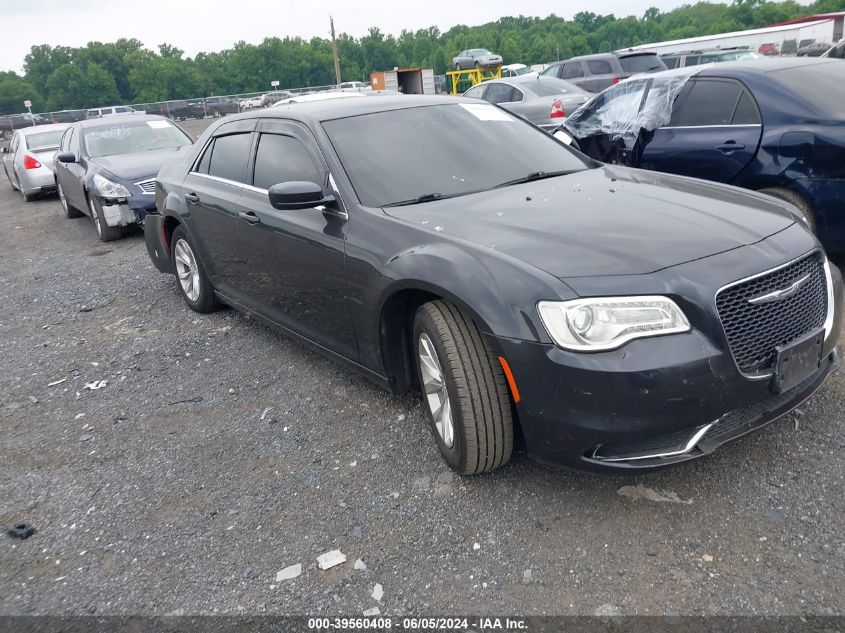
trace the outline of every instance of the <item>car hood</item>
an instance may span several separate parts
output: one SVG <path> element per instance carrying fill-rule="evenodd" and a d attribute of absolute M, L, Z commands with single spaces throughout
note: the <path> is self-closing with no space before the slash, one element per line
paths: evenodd
<path fill-rule="evenodd" d="M 764 196 L 700 180 L 614 166 L 605 166 L 573 174 L 429 203 L 384 209 L 390 215 L 418 225 L 441 236 L 457 238 L 523 261 L 558 278 L 631 274 L 645 274 L 761 241 L 793 224 L 797 219 L 779 202 Z"/>
<path fill-rule="evenodd" d="M 120 179 L 134 181 L 155 176 L 165 162 L 181 158 L 189 146 L 173 149 L 155 150 L 88 159 L 90 163 Z"/>

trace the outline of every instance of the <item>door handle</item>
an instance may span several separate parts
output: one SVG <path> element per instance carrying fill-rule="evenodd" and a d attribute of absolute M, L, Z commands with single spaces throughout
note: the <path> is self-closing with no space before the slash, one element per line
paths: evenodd
<path fill-rule="evenodd" d="M 200 199 L 198 195 L 194 193 L 186 193 L 184 197 L 187 202 L 192 203 L 194 204 L 199 203 Z"/>
<path fill-rule="evenodd" d="M 239 218 L 242 219 L 248 223 L 253 225 L 261 222 L 260 218 L 253 212 L 239 212 L 238 215 Z"/>
<path fill-rule="evenodd" d="M 737 143 L 733 141 L 729 141 L 727 142 L 716 146 L 717 150 L 727 153 L 734 151 L 741 150 L 745 149 L 745 145 Z"/>

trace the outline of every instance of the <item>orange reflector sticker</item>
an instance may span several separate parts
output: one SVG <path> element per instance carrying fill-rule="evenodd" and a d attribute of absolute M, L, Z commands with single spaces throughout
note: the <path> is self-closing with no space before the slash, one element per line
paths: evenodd
<path fill-rule="evenodd" d="M 507 361 L 504 357 L 499 356 L 498 359 L 501 365 L 508 383 L 515 403 L 520 403 L 521 397 L 511 369 Z"/>

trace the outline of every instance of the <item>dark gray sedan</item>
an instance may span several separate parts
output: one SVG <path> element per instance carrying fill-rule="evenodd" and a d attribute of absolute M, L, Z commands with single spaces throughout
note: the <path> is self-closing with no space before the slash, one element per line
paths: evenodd
<path fill-rule="evenodd" d="M 559 126 L 563 118 L 595 96 L 570 83 L 556 78 L 528 74 L 499 80 L 490 80 L 475 86 L 463 94 L 467 97 L 478 98 L 500 105 L 506 109 L 527 119 L 543 129 L 551 129 Z"/>

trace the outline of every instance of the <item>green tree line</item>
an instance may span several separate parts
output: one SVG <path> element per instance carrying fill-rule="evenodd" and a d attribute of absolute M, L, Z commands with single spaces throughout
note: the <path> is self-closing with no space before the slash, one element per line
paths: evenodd
<path fill-rule="evenodd" d="M 335 80 L 331 42 L 325 38 L 269 37 L 257 45 L 241 41 L 229 49 L 186 57 L 181 49 L 166 43 L 151 51 L 136 39 L 120 39 L 112 43 L 92 42 L 80 48 L 44 44 L 33 46 L 24 61 L 24 76 L 9 72 L 0 73 L 0 113 L 21 112 L 24 99 L 33 101 L 33 111 L 49 111 L 125 103 L 140 103 L 267 90 L 272 80 L 279 80 L 282 88 L 333 84 Z M 641 16 L 620 17 L 580 11 L 571 21 L 552 15 L 545 17 L 505 17 L 487 24 L 472 27 L 458 25 L 443 33 L 436 27 L 387 35 L 374 26 L 360 39 L 342 33 L 337 40 L 343 80 L 366 80 L 371 71 L 402 67 L 427 67 L 441 74 L 450 68 L 452 56 L 464 48 L 485 47 L 500 53 L 506 62 L 541 63 L 593 52 L 602 52 L 644 43 L 756 28 L 803 16 L 845 10 L 845 0 L 816 0 L 806 6 L 794 1 L 736 0 L 730 5 L 702 1 L 666 12 L 651 7 Z"/>

